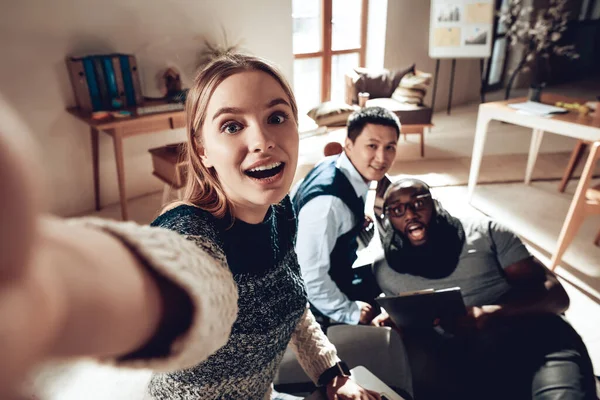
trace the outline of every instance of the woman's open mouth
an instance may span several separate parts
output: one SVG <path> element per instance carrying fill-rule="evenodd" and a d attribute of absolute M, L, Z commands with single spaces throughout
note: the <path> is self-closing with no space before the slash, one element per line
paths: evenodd
<path fill-rule="evenodd" d="M 285 163 L 281 162 L 274 162 L 267 164 L 263 165 L 244 171 L 245 174 L 254 180 L 261 183 L 271 183 L 276 181 L 282 176 L 285 167 Z"/>

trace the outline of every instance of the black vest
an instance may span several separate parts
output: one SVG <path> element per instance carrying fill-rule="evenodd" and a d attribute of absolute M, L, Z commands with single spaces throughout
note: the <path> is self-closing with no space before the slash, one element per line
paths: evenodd
<path fill-rule="evenodd" d="M 333 250 L 330 255 L 330 267 L 329 274 L 340 290 L 352 300 L 359 300 L 354 298 L 353 281 L 356 277 L 352 270 L 352 266 L 357 257 L 356 252 L 358 248 L 357 236 L 363 228 L 364 218 L 364 200 L 357 196 L 354 188 L 343 172 L 336 168 L 336 162 L 340 156 L 336 155 L 327 158 L 310 171 L 298 188 L 292 200 L 293 205 L 297 215 L 305 204 L 316 197 L 323 195 L 330 195 L 340 198 L 348 207 L 354 215 L 357 222 L 356 226 L 348 232 L 338 238 Z"/>

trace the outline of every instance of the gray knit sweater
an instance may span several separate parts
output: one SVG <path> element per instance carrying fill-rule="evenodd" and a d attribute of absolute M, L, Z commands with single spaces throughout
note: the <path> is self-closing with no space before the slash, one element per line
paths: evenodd
<path fill-rule="evenodd" d="M 287 345 L 291 345 L 308 375 L 315 381 L 321 373 L 338 360 L 335 350 L 307 309 L 306 295 L 293 246 L 295 235 L 295 219 L 288 197 L 279 206 L 272 206 L 263 224 L 251 225 L 238 220 L 231 228 L 205 211 L 192 206 L 180 206 L 161 215 L 153 224 L 156 228 L 136 229 L 133 225 L 125 235 L 122 225 L 113 224 L 104 228 L 120 237 L 134 247 L 149 264 L 189 291 L 197 309 L 202 311 L 195 316 L 190 332 L 173 347 L 173 356 L 180 362 L 158 361 L 159 369 L 177 371 L 154 374 L 148 391 L 156 400 L 177 399 L 266 399 L 270 397 L 272 381 Z M 196 256 L 206 261 L 190 263 L 196 269 L 212 270 L 212 276 L 188 273 L 185 259 L 193 258 L 195 254 L 189 254 L 173 264 L 173 254 L 163 257 L 144 251 L 143 236 L 135 231 L 153 231 L 153 242 L 156 247 L 156 235 L 170 238 L 164 244 L 177 248 L 186 237 L 195 244 Z M 199 348 L 205 344 L 212 349 L 219 338 L 207 338 L 211 330 L 206 324 L 215 324 L 215 335 L 224 335 L 218 316 L 206 314 L 224 313 L 223 318 L 227 320 L 230 314 L 230 298 L 227 292 L 228 281 L 232 277 L 236 287 L 238 313 L 226 344 L 207 358 L 208 352 Z M 181 355 L 195 352 L 199 356 L 192 365 L 190 357 Z M 214 273 L 220 269 L 231 273 L 215 278 Z M 194 337 L 193 331 L 202 328 L 204 337 Z M 162 228 L 177 232 L 180 239 L 176 239 Z M 150 359 L 146 366 L 155 367 L 157 361 Z M 203 287 L 202 293 L 188 288 Z M 199 278 L 213 283 L 194 281 Z M 133 365 L 145 366 L 143 361 Z M 207 258 L 214 262 L 208 265 Z M 235 299 L 236 293 L 229 293 Z"/>

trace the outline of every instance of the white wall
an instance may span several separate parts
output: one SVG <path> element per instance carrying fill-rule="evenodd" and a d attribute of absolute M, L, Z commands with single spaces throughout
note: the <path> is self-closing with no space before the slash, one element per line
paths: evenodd
<path fill-rule="evenodd" d="M 41 148 L 43 171 L 53 193 L 46 208 L 60 215 L 72 215 L 91 210 L 94 204 L 90 139 L 86 126 L 66 113 L 65 108 L 75 104 L 64 61 L 66 56 L 118 52 L 136 54 L 142 76 L 144 95 L 158 97 L 157 77 L 164 68 L 173 65 L 180 69 L 185 87 L 192 79 L 198 51 L 202 49 L 204 36 L 222 39 L 221 25 L 225 28 L 230 42 L 242 41 L 242 48 L 277 63 L 290 80 L 293 68 L 291 1 L 271 0 L 167 0 L 155 1 L 133 0 L 51 0 L 4 1 L 0 18 L 0 94 L 28 126 Z M 151 159 L 146 149 L 185 139 L 183 129 L 140 136 L 125 140 L 126 180 L 129 198 L 161 189 L 161 184 L 151 174 Z M 101 200 L 104 205 L 118 201 L 115 163 L 111 138 L 101 134 L 100 149 Z"/>
<path fill-rule="evenodd" d="M 434 74 L 436 61 L 428 56 L 430 9 L 430 1 L 424 0 L 388 0 L 386 40 L 384 62 L 385 68 L 393 69 L 400 68 L 416 63 L 418 69 Z M 479 98 L 480 82 L 479 60 L 467 59 L 457 59 L 452 102 L 453 106 L 475 101 Z M 435 106 L 436 110 L 444 109 L 447 104 L 451 65 L 451 60 L 441 60 Z M 426 103 L 431 104 L 433 85 L 431 85 L 426 98 Z"/>
<path fill-rule="evenodd" d="M 384 62 L 386 39 L 386 17 L 388 10 L 388 0 L 369 0 L 367 31 L 366 67 L 375 70 L 384 69 Z"/>

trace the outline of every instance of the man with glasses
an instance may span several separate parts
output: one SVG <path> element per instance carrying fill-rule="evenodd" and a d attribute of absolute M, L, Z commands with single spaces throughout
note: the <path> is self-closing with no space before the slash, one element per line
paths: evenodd
<path fill-rule="evenodd" d="M 534 258 L 515 234 L 495 221 L 485 218 L 457 218 L 449 214 L 432 195 L 426 183 L 415 179 L 406 179 L 391 184 L 384 193 L 381 240 L 386 257 L 374 266 L 377 281 L 386 296 L 429 288 L 440 289 L 459 287 L 469 314 L 455 321 L 439 321 L 439 326 L 414 329 L 407 327 L 401 330 L 410 361 L 416 398 L 495 398 L 595 399 L 595 384 L 591 362 L 581 339 L 561 315 L 569 306 L 569 298 L 556 276 Z M 372 322 L 376 325 L 393 325 L 384 312 Z"/>

